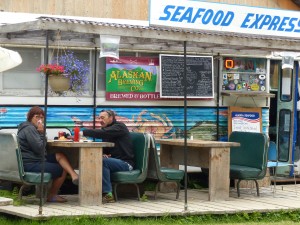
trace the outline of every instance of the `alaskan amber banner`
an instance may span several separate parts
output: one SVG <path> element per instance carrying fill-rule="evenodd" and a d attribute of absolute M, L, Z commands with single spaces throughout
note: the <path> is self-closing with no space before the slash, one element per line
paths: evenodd
<path fill-rule="evenodd" d="M 159 58 L 129 57 L 120 57 L 119 59 L 111 58 L 107 58 L 106 63 L 106 99 L 111 100 L 126 100 L 130 99 L 141 100 L 139 99 L 150 100 L 157 99 L 157 93 L 159 89 L 157 86 L 157 80 L 159 68 Z"/>

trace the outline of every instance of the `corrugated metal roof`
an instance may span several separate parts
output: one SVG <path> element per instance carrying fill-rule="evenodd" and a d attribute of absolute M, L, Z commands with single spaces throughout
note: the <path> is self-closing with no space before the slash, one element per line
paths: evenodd
<path fill-rule="evenodd" d="M 180 32 L 189 34 L 197 34 L 214 35 L 232 37 L 250 38 L 259 39 L 269 40 L 290 41 L 300 42 L 300 38 L 288 37 L 267 36 L 251 34 L 244 34 L 232 32 L 231 33 L 227 32 L 218 32 L 194 30 L 175 29 L 160 27 L 144 25 L 123 24 L 119 23 L 109 22 L 102 22 L 89 20 L 75 19 L 67 18 L 53 17 L 49 17 L 44 16 L 37 18 L 39 20 L 52 22 L 63 23 L 84 24 L 88 25 L 99 26 L 103 26 L 115 28 L 141 29 L 142 30 L 164 31 L 171 32 Z M 148 21 L 143 21 L 146 22 Z"/>
<path fill-rule="evenodd" d="M 148 21 L 114 19 L 65 16 L 60 16 L 29 14 L 27 17 L 26 14 L 19 15 L 18 13 L 0 13 L 0 21 L 6 17 L 5 23 L 0 26 L 0 44 L 11 45 L 32 45 L 45 46 L 46 35 L 49 34 L 49 45 L 56 46 L 59 39 L 62 45 L 67 47 L 84 48 L 92 48 L 99 47 L 100 34 L 108 34 L 121 36 L 120 48 L 124 51 L 166 52 L 174 52 L 179 53 L 183 51 L 183 41 L 188 41 L 188 52 L 193 54 L 204 53 L 209 54 L 213 53 L 247 55 L 251 54 L 264 56 L 268 55 L 273 51 L 287 51 L 300 52 L 300 38 L 281 37 L 244 34 L 229 32 L 217 32 L 198 30 L 184 30 L 184 29 L 150 26 Z M 59 30 L 60 37 L 56 36 Z M 17 20 L 11 19 L 15 16 Z"/>

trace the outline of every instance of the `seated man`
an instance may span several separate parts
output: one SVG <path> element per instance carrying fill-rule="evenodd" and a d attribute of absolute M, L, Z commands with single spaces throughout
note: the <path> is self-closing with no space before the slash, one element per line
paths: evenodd
<path fill-rule="evenodd" d="M 106 142 L 112 142 L 116 145 L 112 148 L 104 148 L 103 157 L 103 178 L 102 182 L 103 190 L 103 202 L 106 203 L 110 202 L 114 202 L 114 198 L 112 194 L 112 187 L 110 177 L 111 173 L 119 171 L 129 171 L 133 169 L 134 165 L 134 156 L 132 143 L 130 137 L 129 131 L 125 124 L 120 122 L 116 121 L 115 117 L 115 113 L 111 110 L 102 110 L 99 117 L 99 121 L 101 125 L 101 129 L 89 129 L 83 130 L 83 135 L 95 138 L 99 138 Z"/>

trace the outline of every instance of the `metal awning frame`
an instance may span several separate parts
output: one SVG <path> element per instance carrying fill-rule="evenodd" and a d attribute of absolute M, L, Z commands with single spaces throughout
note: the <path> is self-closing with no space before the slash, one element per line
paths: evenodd
<path fill-rule="evenodd" d="M 187 50 L 188 54 L 233 55 L 252 55 L 264 57 L 275 51 L 300 51 L 300 38 L 277 37 L 250 35 L 231 33 L 196 31 L 188 31 L 176 29 L 168 29 L 159 27 L 125 24 L 70 19 L 51 17 L 40 17 L 34 21 L 12 24 L 2 25 L 0 31 L 0 45 L 25 46 L 23 45 L 38 46 L 45 46 L 46 33 L 48 32 L 49 38 L 49 47 L 51 48 L 57 45 L 56 35 L 59 30 L 61 38 L 60 41 L 61 45 L 71 48 L 88 48 L 93 49 L 100 46 L 100 34 L 116 35 L 121 37 L 120 46 L 120 51 L 129 51 L 158 52 L 162 53 L 169 52 L 176 53 L 183 53 L 183 41 L 187 42 Z"/>

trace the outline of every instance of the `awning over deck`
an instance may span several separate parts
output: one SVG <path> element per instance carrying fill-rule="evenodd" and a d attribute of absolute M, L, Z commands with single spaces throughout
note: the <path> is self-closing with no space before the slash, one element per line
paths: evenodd
<path fill-rule="evenodd" d="M 100 46 L 100 34 L 104 34 L 117 35 L 121 37 L 120 44 L 120 50 L 127 51 L 144 52 L 179 53 L 183 53 L 183 41 L 187 41 L 187 52 L 190 54 L 211 54 L 209 55 L 225 54 L 267 56 L 276 51 L 285 51 L 300 52 L 300 38 L 290 37 L 278 37 L 219 32 L 189 31 L 179 29 L 165 28 L 149 26 L 148 21 L 118 20 L 114 19 L 105 19 L 82 17 L 52 16 L 46 15 L 30 14 L 26 17 L 25 13 L 9 13 L 1 12 L 0 17 L 2 24 L 0 24 L 0 44 L 4 46 L 8 45 L 21 46 L 45 46 L 46 32 L 50 33 L 50 46 L 57 46 L 57 40 L 59 40 L 61 45 L 66 47 L 83 48 L 94 48 Z M 15 23 L 10 23 L 11 19 L 6 21 L 1 18 L 13 17 L 18 18 Z"/>

